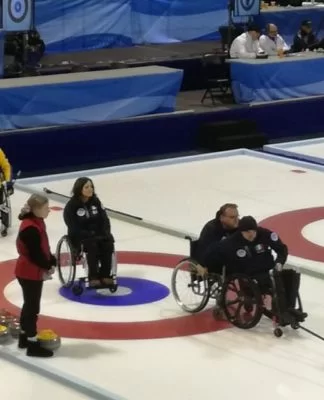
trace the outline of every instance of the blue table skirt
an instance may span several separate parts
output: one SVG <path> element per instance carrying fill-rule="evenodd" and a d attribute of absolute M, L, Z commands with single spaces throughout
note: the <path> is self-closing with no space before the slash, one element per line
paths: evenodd
<path fill-rule="evenodd" d="M 258 64 L 235 62 L 231 62 L 231 68 L 232 88 L 236 103 L 240 104 L 297 98 L 319 95 L 324 95 L 324 56 L 323 58 L 293 61 L 285 62 L 286 61 L 267 63 L 262 61 Z"/>
<path fill-rule="evenodd" d="M 183 71 L 164 68 L 165 72 L 136 75 L 136 68 L 127 70 L 129 76 L 101 79 L 89 79 L 89 73 L 84 73 L 84 80 L 73 82 L 64 82 L 48 84 L 36 84 L 32 86 L 0 87 L 0 129 L 10 129 L 60 125 L 67 125 L 107 121 L 136 116 L 174 111 L 176 98 L 181 86 Z M 41 78 L 25 78 L 27 79 L 51 79 L 49 77 Z M 23 77 L 20 84 L 23 85 Z"/>
<path fill-rule="evenodd" d="M 289 46 L 292 44 L 294 35 L 298 32 L 300 25 L 303 20 L 311 20 L 313 23 L 313 28 L 315 33 L 319 32 L 318 33 L 319 38 L 324 38 L 324 7 L 314 7 L 316 8 L 294 9 L 290 8 L 286 10 L 274 12 L 269 11 L 265 12 L 261 12 L 260 15 L 255 18 L 255 22 L 259 24 L 263 29 L 268 23 L 272 23 L 277 25 L 280 33 L 284 38 Z"/>

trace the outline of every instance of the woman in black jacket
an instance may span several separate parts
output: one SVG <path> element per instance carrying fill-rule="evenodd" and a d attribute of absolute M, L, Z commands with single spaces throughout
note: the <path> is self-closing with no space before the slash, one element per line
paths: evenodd
<path fill-rule="evenodd" d="M 74 248 L 79 252 L 82 245 L 86 253 L 89 272 L 89 286 L 93 288 L 112 285 L 114 280 L 111 278 L 112 256 L 114 249 L 114 239 L 111 233 L 111 229 L 110 222 L 105 210 L 95 192 L 92 180 L 86 177 L 81 177 L 75 181 L 72 191 L 72 197 L 66 205 L 64 211 L 64 220 L 68 230 L 68 235 Z"/>

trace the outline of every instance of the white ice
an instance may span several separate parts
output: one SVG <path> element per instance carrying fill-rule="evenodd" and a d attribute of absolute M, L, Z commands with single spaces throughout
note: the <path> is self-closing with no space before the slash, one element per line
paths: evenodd
<path fill-rule="evenodd" d="M 55 358 L 44 361 L 49 365 L 82 378 L 131 400 L 188 400 L 200 398 L 207 400 L 240 398 L 271 400 L 275 399 L 304 400 L 308 397 L 314 400 L 322 400 L 324 395 L 324 343 L 304 332 L 288 329 L 280 340 L 273 336 L 270 322 L 263 319 L 258 327 L 249 331 L 244 331 L 234 328 L 213 333 L 173 339 L 125 341 L 100 341 L 65 339 Z M 141 216 L 150 220 L 198 233 L 205 221 L 213 217 L 217 208 L 224 202 L 235 202 L 239 204 L 241 214 L 253 214 L 259 219 L 284 211 L 322 205 L 324 196 L 323 173 L 310 170 L 305 174 L 293 174 L 289 165 L 244 156 L 134 171 L 97 175 L 93 177 L 101 199 L 106 206 Z M 71 311 L 76 319 L 102 320 L 107 317 L 112 321 L 150 320 L 181 315 L 171 296 L 155 304 L 130 308 L 102 310 L 76 303 L 70 304 L 59 296 L 56 291 L 58 284 L 56 280 L 46 284 L 42 309 L 44 315 L 56 315 L 65 318 Z M 49 394 L 71 399 L 83 397 L 3 361 L 1 365 L 2 376 L 0 384 L 2 398 L 41 400 Z M 112 224 L 118 250 L 188 254 L 188 248 L 186 241 L 114 220 Z M 306 311 L 310 314 L 306 326 L 324 335 L 324 283 L 320 280 L 303 275 L 301 293 Z M 53 211 L 47 222 L 52 247 L 65 232 L 61 213 Z M 133 273 L 168 284 L 168 272 L 161 268 L 140 267 L 132 269 Z M 0 241 L 0 260 L 15 259 L 15 226 L 9 237 Z M 73 180 L 54 181 L 33 185 L 38 188 L 47 187 L 69 195 Z M 7 298 L 17 305 L 21 300 L 17 286 L 13 283 L 6 288 Z M 29 382 L 29 388 L 23 397 L 11 389 L 9 382 Z M 15 216 L 28 195 L 18 191 L 12 200 Z M 119 270 L 129 277 L 131 267 L 123 264 Z M 304 234 L 309 238 L 316 239 L 314 227 Z"/>

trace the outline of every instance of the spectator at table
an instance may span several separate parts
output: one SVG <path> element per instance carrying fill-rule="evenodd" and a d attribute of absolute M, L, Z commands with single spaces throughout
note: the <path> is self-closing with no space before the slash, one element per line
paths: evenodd
<path fill-rule="evenodd" d="M 239 36 L 235 38 L 230 48 L 230 57 L 233 58 L 250 58 L 248 59 L 256 58 L 258 54 L 263 53 L 262 49 L 260 47 L 259 43 L 259 39 L 261 31 L 259 27 L 253 24 L 248 27 L 247 31 L 243 33 Z"/>
<path fill-rule="evenodd" d="M 304 51 L 309 50 L 313 50 L 319 46 L 319 42 L 316 36 L 313 32 L 312 27 L 312 22 L 309 20 L 304 20 L 301 24 L 300 29 L 296 35 L 295 35 L 292 47 L 291 46 L 291 51 L 295 53 Z"/>
<path fill-rule="evenodd" d="M 289 47 L 285 41 L 282 37 L 278 32 L 278 29 L 276 25 L 270 23 L 266 25 L 266 33 L 260 36 L 259 42 L 261 49 L 270 56 L 286 54 L 289 50 Z"/>

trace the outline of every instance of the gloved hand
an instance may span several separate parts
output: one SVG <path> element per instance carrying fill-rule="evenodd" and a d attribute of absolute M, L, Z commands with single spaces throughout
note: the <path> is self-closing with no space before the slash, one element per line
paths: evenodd
<path fill-rule="evenodd" d="M 14 186 L 13 182 L 9 181 L 10 182 L 6 182 L 6 189 L 9 196 L 10 196 L 14 194 Z"/>
<path fill-rule="evenodd" d="M 50 262 L 52 267 L 56 267 L 57 265 L 57 261 L 56 257 L 52 254 L 51 253 Z"/>

